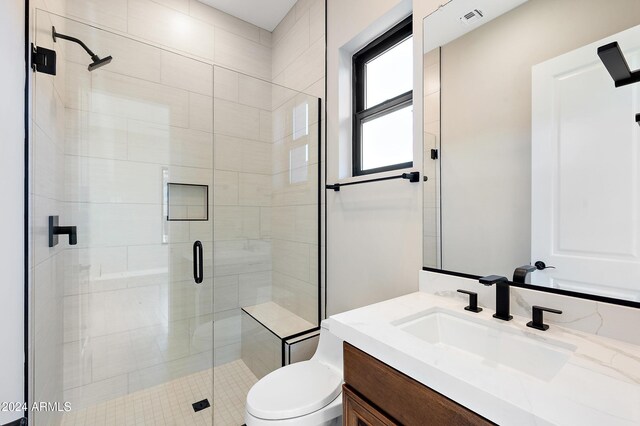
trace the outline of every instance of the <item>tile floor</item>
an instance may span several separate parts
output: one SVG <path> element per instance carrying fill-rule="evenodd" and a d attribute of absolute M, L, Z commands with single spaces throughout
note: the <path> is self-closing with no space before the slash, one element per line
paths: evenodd
<path fill-rule="evenodd" d="M 246 394 L 257 379 L 240 359 L 220 366 L 174 380 L 164 384 L 143 390 L 80 410 L 65 414 L 62 422 L 62 426 L 126 426 L 131 425 L 158 426 L 181 425 L 212 425 L 211 413 L 213 408 L 213 426 L 238 426 L 244 423 L 244 406 Z M 212 403 L 212 408 L 195 413 L 190 404 L 206 398 Z M 215 381 L 212 396 L 212 385 L 214 375 Z"/>

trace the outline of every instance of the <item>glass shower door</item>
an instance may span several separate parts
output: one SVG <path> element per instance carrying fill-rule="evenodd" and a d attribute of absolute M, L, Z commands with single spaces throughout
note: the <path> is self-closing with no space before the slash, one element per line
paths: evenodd
<path fill-rule="evenodd" d="M 34 92 L 34 122 L 31 152 L 31 305 L 31 401 L 70 402 L 70 413 L 35 413 L 35 424 L 124 424 L 134 419 L 148 424 L 182 422 L 212 424 L 212 409 L 195 412 L 192 403 L 213 398 L 213 67 L 208 64 L 39 10 L 36 17 L 37 45 L 57 50 L 57 76 L 35 73 Z M 52 40 L 52 25 L 58 32 L 80 39 L 101 57 L 112 55 L 112 62 L 92 71 L 87 70 L 92 60 L 80 46 L 60 38 Z M 49 247 L 49 216 L 56 216 L 59 226 L 76 226 L 77 245 L 61 234 L 55 247 Z"/>

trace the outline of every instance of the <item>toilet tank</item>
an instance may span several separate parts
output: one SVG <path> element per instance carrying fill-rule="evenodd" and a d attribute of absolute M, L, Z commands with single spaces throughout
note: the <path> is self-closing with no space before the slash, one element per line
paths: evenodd
<path fill-rule="evenodd" d="M 342 375 L 343 367 L 343 340 L 331 333 L 329 323 L 326 319 L 321 324 L 320 335 L 318 347 L 312 359 L 322 363 L 328 365 L 337 371 Z"/>

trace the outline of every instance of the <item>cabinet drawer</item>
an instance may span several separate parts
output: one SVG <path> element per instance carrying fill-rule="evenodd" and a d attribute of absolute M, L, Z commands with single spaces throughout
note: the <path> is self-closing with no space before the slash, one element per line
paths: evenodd
<path fill-rule="evenodd" d="M 346 384 L 369 402 L 398 423 L 409 426 L 414 425 L 491 425 L 495 424 L 470 410 L 460 405 L 389 366 L 345 342 L 344 347 L 344 379 Z"/>

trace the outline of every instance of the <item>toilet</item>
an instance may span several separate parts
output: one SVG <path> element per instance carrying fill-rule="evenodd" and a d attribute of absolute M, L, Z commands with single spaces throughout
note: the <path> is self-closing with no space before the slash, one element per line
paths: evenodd
<path fill-rule="evenodd" d="M 319 425 L 342 425 L 342 394 L 343 372 L 342 340 L 331 334 L 327 321 L 322 321 L 318 347 L 311 360 L 300 362 L 283 367 L 263 377 L 252 387 L 247 396 L 245 412 L 245 421 L 247 426 L 298 425 L 310 426 Z"/>

